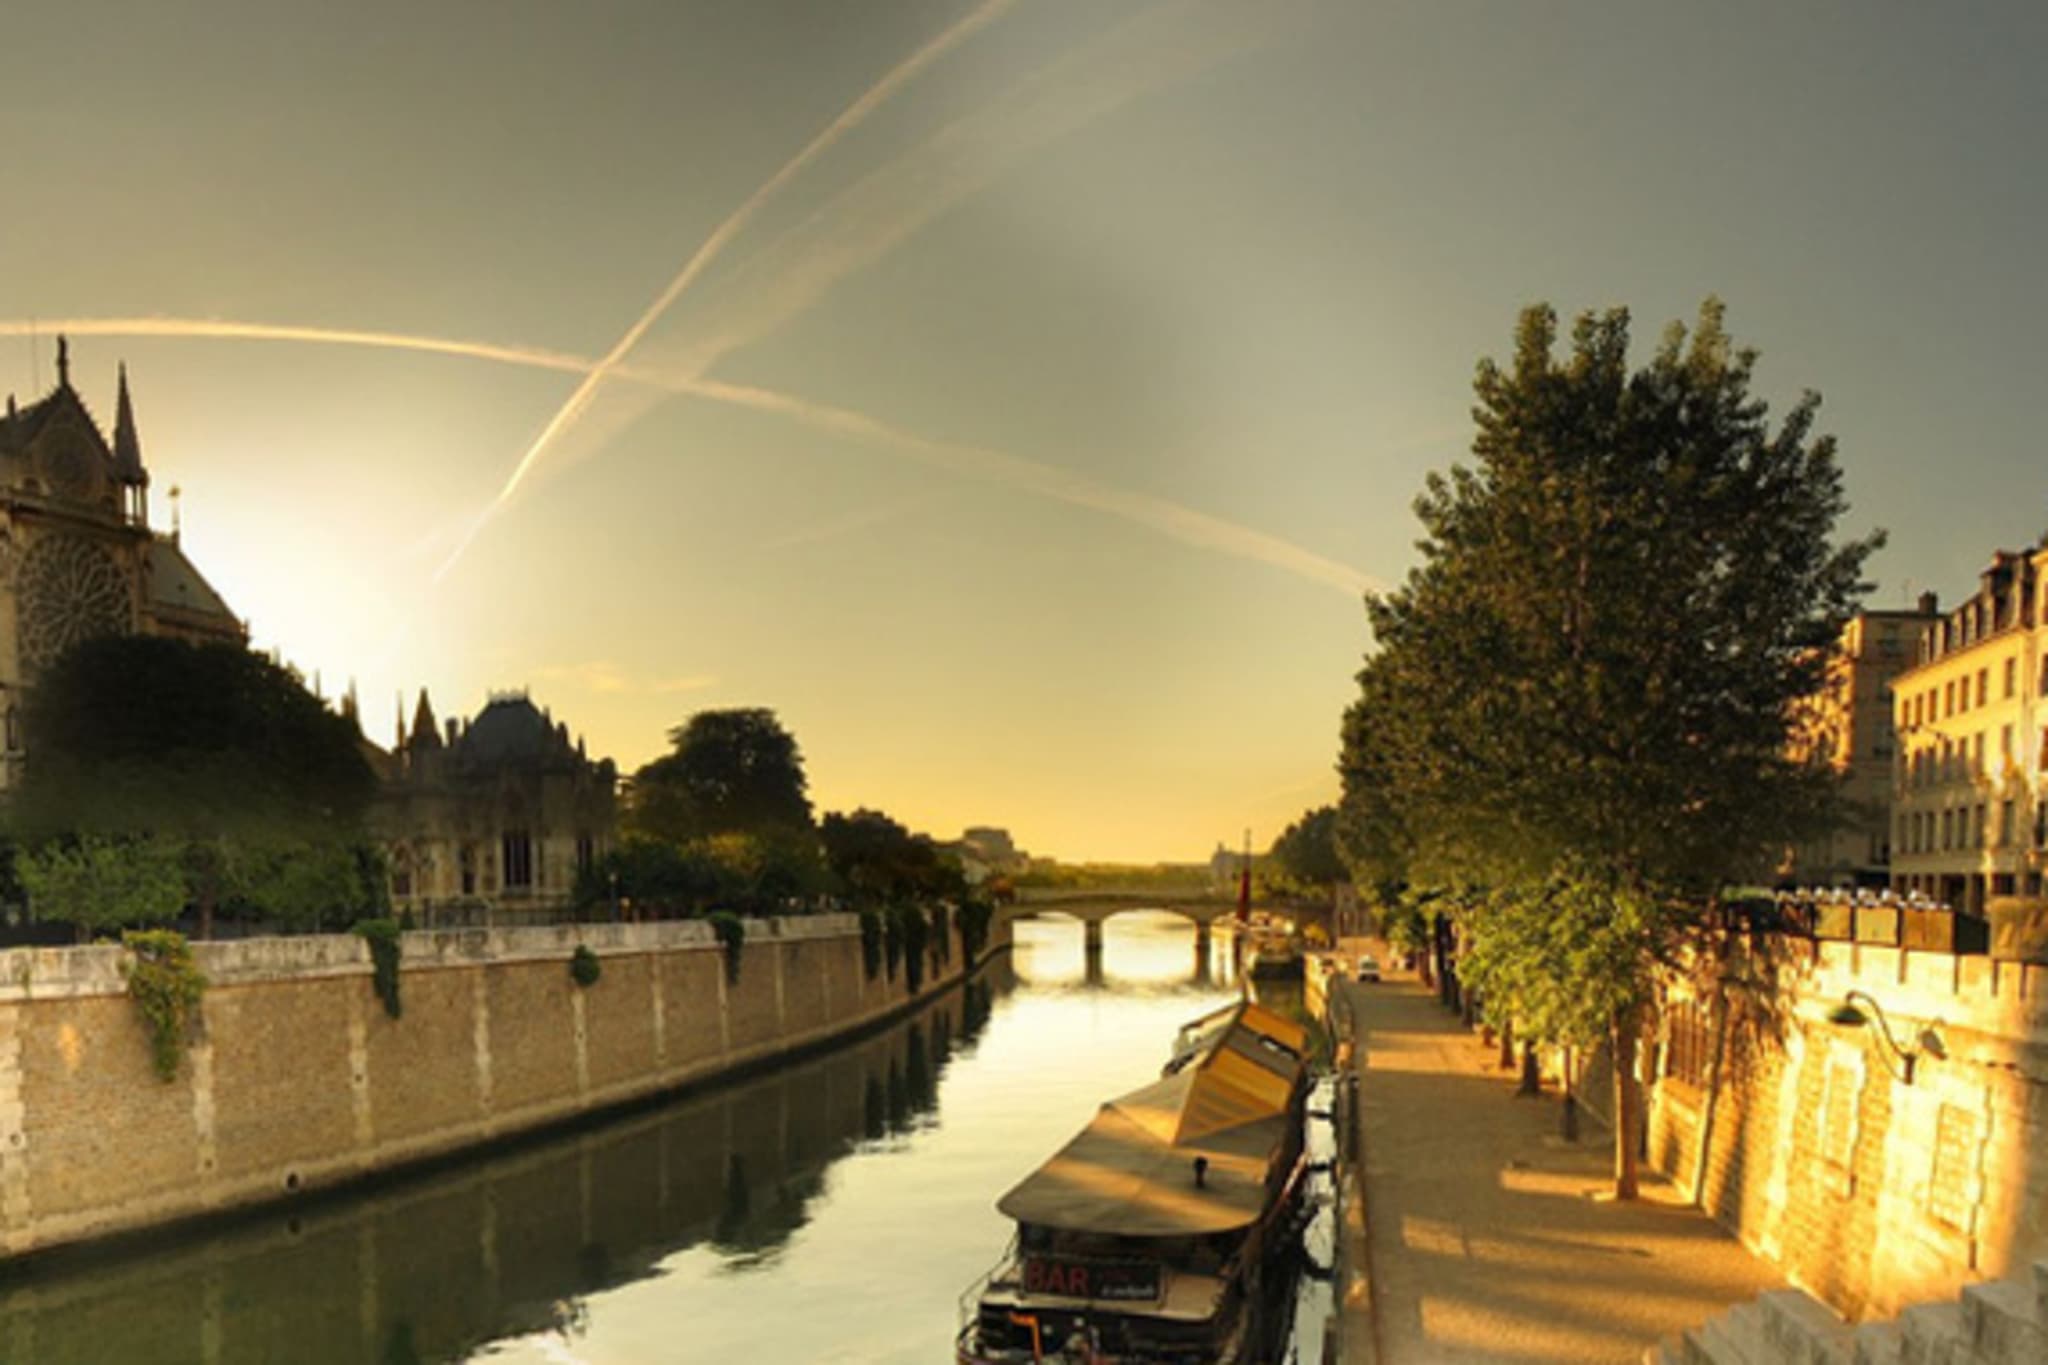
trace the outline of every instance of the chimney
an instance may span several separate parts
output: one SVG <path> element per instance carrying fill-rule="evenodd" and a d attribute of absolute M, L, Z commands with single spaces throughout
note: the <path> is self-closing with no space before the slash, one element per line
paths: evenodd
<path fill-rule="evenodd" d="M 1939 601 L 1938 594 L 1933 591 L 1923 591 L 1918 598 L 1918 611 L 1925 615 L 1936 615 L 1939 610 Z"/>

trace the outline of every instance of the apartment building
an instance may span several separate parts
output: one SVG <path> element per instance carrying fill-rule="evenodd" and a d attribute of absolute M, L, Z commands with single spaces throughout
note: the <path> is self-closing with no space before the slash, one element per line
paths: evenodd
<path fill-rule="evenodd" d="M 1892 787 L 1896 745 L 1891 684 L 1900 673 L 1914 665 L 1920 632 L 1939 617 L 1933 595 L 1927 594 L 1916 609 L 1860 611 L 1845 626 L 1829 662 L 1826 679 L 1811 705 L 1793 746 L 1796 756 L 1824 760 L 1841 777 L 1844 818 L 1831 832 L 1794 850 L 1779 879 L 1795 885 L 1882 888 L 1890 883 Z"/>
<path fill-rule="evenodd" d="M 1893 716 L 1898 738 L 1893 775 L 1892 886 L 1980 914 L 1990 896 L 2041 894 L 2043 869 L 2048 865 L 2048 802 L 2043 799 L 2048 744 L 2048 626 L 2043 620 L 2048 541 L 2029 550 L 1997 552 L 1971 597 L 1934 619 L 1920 633 L 1913 665 L 1893 679 Z"/>

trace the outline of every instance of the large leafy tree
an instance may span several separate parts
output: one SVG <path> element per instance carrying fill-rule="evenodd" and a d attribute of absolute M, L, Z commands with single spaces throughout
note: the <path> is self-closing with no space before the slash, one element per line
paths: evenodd
<path fill-rule="evenodd" d="M 1838 543 L 1835 528 L 1846 509 L 1834 438 L 1813 433 L 1819 397 L 1806 393 L 1775 427 L 1750 386 L 1756 355 L 1730 341 L 1719 302 L 1708 300 L 1691 332 L 1674 323 L 1644 368 L 1630 370 L 1628 313 L 1620 309 L 1580 317 L 1560 358 L 1555 313 L 1543 306 L 1523 313 L 1510 365 L 1479 365 L 1473 463 L 1430 478 L 1418 504 L 1422 560 L 1399 588 L 1366 602 L 1377 642 L 1345 724 L 1343 849 L 1368 879 L 1486 888 L 1460 927 L 1476 966 L 1566 1033 L 1582 1028 L 1591 1001 L 1615 1046 L 1618 1194 L 1632 1195 L 1640 1098 L 1632 1081 L 1635 1043 L 1657 963 L 1700 927 L 1719 887 L 1754 870 L 1825 819 L 1833 785 L 1824 770 L 1790 756 L 1787 743 L 1801 700 L 1821 682 L 1827 651 L 1862 591 L 1862 566 L 1882 536 Z"/>
<path fill-rule="evenodd" d="M 99 861 L 175 846 L 191 901 L 199 906 L 204 933 L 217 903 L 239 900 L 288 921 L 317 921 L 324 906 L 339 916 L 372 906 L 362 844 L 364 821 L 377 787 L 353 722 L 328 710 L 289 670 L 243 648 L 130 635 L 90 640 L 68 652 L 36 682 L 26 710 L 27 772 L 9 810 L 17 835 L 32 848 L 81 838 Z"/>
<path fill-rule="evenodd" d="M 1282 890 L 1301 894 L 1324 893 L 1347 878 L 1348 872 L 1338 853 L 1336 838 L 1337 811 L 1333 805 L 1310 809 L 1277 836 L 1269 852 L 1262 873 Z"/>
<path fill-rule="evenodd" d="M 744 708 L 699 712 L 670 733 L 672 752 L 640 768 L 630 782 L 628 819 L 633 831 L 677 844 L 713 835 L 810 828 L 812 816 L 802 758 L 795 740 L 768 708 Z"/>

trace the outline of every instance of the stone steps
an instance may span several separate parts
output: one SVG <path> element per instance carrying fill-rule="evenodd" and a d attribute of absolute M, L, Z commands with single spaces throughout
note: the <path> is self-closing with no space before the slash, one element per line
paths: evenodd
<path fill-rule="evenodd" d="M 1914 1305 L 1892 1321 L 1850 1325 L 1813 1297 L 1794 1289 L 1773 1291 L 1650 1347 L 1643 1355 L 1644 1365 L 2048 1365 L 2048 1259 L 2033 1262 L 2028 1276 L 1969 1285 L 1957 1301 Z"/>

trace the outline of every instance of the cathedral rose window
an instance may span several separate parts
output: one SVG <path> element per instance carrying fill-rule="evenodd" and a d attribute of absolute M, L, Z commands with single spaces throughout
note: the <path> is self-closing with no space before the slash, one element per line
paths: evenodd
<path fill-rule="evenodd" d="M 106 548 L 79 536 L 59 534 L 36 538 L 22 558 L 18 572 L 17 595 L 20 613 L 20 643 L 24 662 L 33 669 L 47 666 L 77 642 L 97 636 L 125 632 L 131 625 L 132 602 L 128 580 Z"/>

